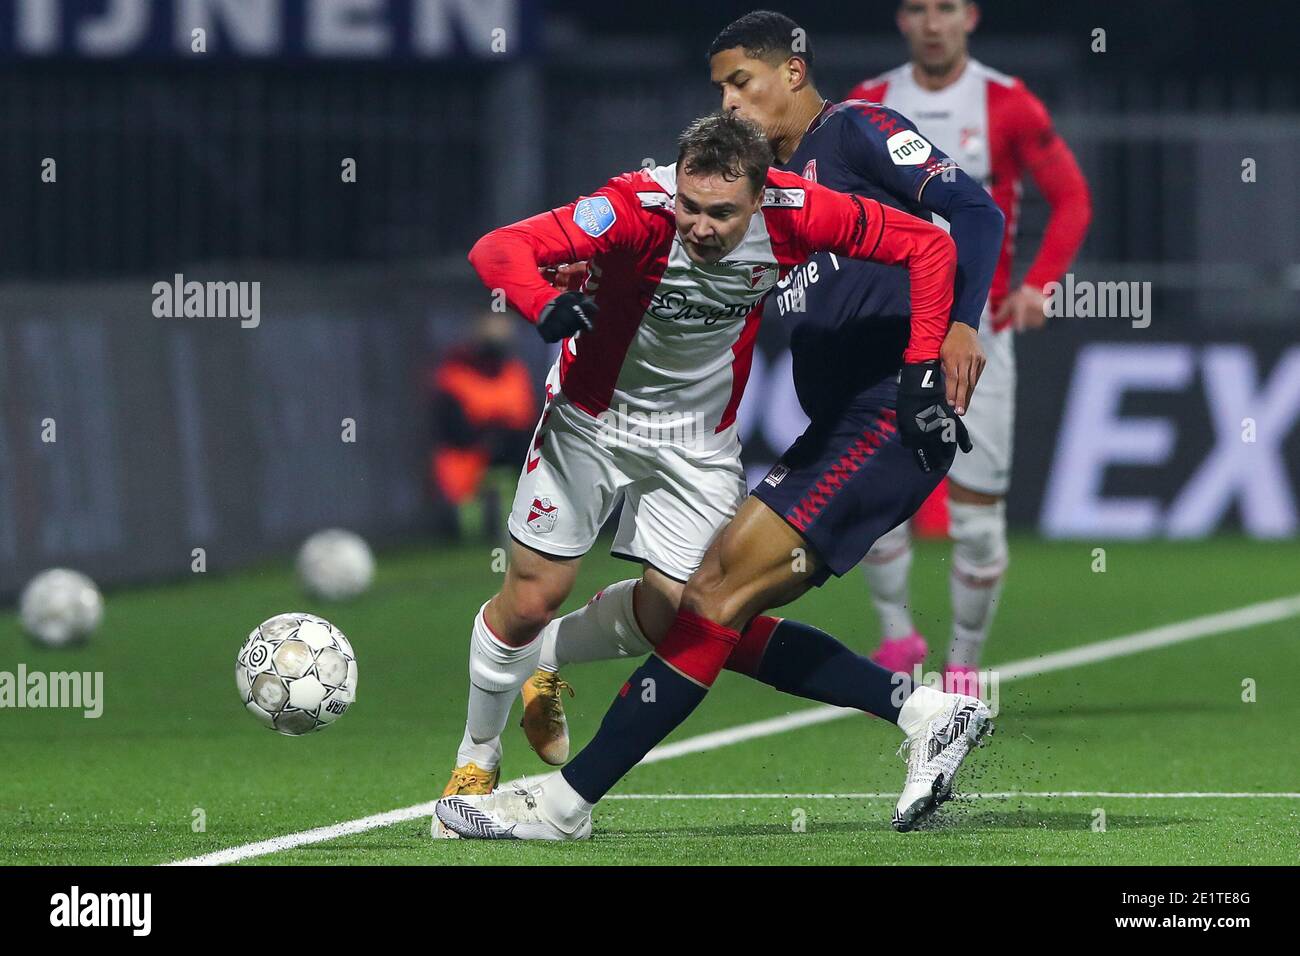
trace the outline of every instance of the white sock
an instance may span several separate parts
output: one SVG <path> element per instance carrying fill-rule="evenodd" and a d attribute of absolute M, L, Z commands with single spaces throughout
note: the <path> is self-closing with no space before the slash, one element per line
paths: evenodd
<path fill-rule="evenodd" d="M 594 805 L 583 799 L 568 783 L 558 771 L 545 779 L 541 785 L 540 804 L 543 813 L 562 830 L 571 834 L 592 811 Z"/>
<path fill-rule="evenodd" d="M 916 632 L 910 611 L 908 582 L 913 555 L 908 521 L 877 539 L 867 554 L 862 564 L 873 602 L 880 619 L 882 634 L 885 639 L 895 639 L 909 636 Z"/>
<path fill-rule="evenodd" d="M 553 621 L 542 631 L 539 668 L 553 672 L 569 664 L 589 661 L 642 656 L 651 652 L 652 646 L 640 629 L 633 606 L 637 579 L 629 579 L 607 586 L 582 608 Z"/>
<path fill-rule="evenodd" d="M 475 743 L 467 724 L 457 755 L 457 766 L 463 766 L 467 763 L 472 762 L 484 770 L 493 770 L 499 766 L 502 754 L 502 748 L 499 735 L 482 743 Z M 475 688 L 471 685 L 470 690 L 471 708 L 474 704 Z"/>
<path fill-rule="evenodd" d="M 471 632 L 469 671 L 470 680 L 468 714 L 465 733 L 458 751 L 458 766 L 471 761 L 487 771 L 499 766 L 501 755 L 500 735 L 507 723 L 511 706 L 521 687 L 536 668 L 541 642 L 535 639 L 523 647 L 515 648 L 500 641 L 486 625 L 481 607 Z"/>
<path fill-rule="evenodd" d="M 916 685 L 912 693 L 902 704 L 897 724 L 907 737 L 912 737 L 924 730 L 930 721 L 939 715 L 948 704 L 951 696 L 924 684 Z"/>
<path fill-rule="evenodd" d="M 954 542 L 950 587 L 953 612 L 953 627 L 947 662 L 968 667 L 978 667 L 981 655 L 996 609 L 1008 560 L 1004 501 L 990 506 L 949 501 L 950 529 Z"/>

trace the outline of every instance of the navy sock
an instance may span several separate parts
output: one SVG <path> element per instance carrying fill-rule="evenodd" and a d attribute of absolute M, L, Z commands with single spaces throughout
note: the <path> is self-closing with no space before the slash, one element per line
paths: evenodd
<path fill-rule="evenodd" d="M 855 653 L 828 634 L 812 626 L 791 620 L 782 620 L 773 630 L 753 676 L 760 681 L 786 693 L 838 706 L 855 708 L 896 723 L 901 706 L 913 689 L 911 677 L 893 673 L 867 658 Z"/>
<path fill-rule="evenodd" d="M 561 771 L 565 779 L 584 800 L 595 804 L 629 771 L 693 711 L 707 693 L 706 689 L 677 673 L 656 656 L 651 655 L 631 676 L 607 712 L 595 736 Z"/>

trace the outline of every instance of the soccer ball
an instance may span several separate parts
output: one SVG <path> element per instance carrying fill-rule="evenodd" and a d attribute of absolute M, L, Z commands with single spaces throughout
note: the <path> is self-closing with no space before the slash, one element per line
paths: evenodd
<path fill-rule="evenodd" d="M 297 570 L 303 586 L 309 594 L 328 600 L 344 600 L 356 597 L 366 590 L 373 580 L 375 565 L 373 556 L 365 541 L 358 535 L 342 529 L 327 529 L 311 535 L 302 546 L 297 557 Z"/>
<path fill-rule="evenodd" d="M 65 646 L 85 639 L 100 625 L 103 613 L 103 600 L 93 581 L 85 575 L 69 569 L 55 568 L 38 573 L 25 587 L 20 597 L 20 615 L 23 626 L 38 643 L 50 647 Z"/>
<path fill-rule="evenodd" d="M 246 709 L 265 726 L 285 735 L 300 736 L 327 726 L 343 715 L 356 698 L 357 666 L 352 646 L 342 632 L 320 617 L 299 611 L 273 616 L 251 632 L 238 653 L 236 668 L 236 685 Z"/>

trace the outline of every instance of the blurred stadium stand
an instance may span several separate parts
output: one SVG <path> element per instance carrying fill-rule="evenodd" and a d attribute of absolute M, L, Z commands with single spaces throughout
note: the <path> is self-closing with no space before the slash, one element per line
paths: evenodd
<path fill-rule="evenodd" d="M 468 246 L 489 227 L 565 201 L 646 160 L 672 162 L 674 135 L 691 117 L 715 108 L 699 41 L 664 29 L 643 36 L 598 32 L 574 15 L 546 16 L 537 4 L 498 2 L 531 38 L 521 52 L 494 60 L 465 41 L 435 55 L 319 57 L 295 48 L 249 58 L 225 48 L 207 62 L 168 47 L 166 22 L 119 55 L 88 57 L 68 24 L 56 52 L 37 56 L 0 42 L 0 166 L 7 237 L 0 250 L 0 592 L 12 592 L 34 569 L 67 562 L 109 581 L 185 573 L 192 547 L 206 547 L 214 569 L 286 548 L 322 524 L 342 524 L 383 540 L 432 526 L 423 475 L 427 436 L 417 385 L 421 360 L 459 339 L 485 301 L 463 258 Z M 976 56 L 1024 79 L 1047 103 L 1091 181 L 1094 226 L 1074 271 L 1080 279 L 1151 281 L 1155 293 L 1153 329 L 1140 333 L 1123 320 L 1077 320 L 1020 341 L 1021 385 L 1043 400 L 1021 414 L 1013 520 L 1054 533 L 1076 533 L 1045 518 L 1053 461 L 1076 353 L 1097 342 L 1186 348 L 1184 394 L 1167 387 L 1175 447 L 1130 480 L 1120 475 L 1113 494 L 1153 496 L 1163 517 L 1132 524 L 1133 535 L 1172 533 L 1168 516 L 1213 444 L 1202 341 L 1236 346 L 1251 362 L 1241 385 L 1258 391 L 1295 346 L 1300 302 L 1300 227 L 1295 169 L 1300 133 L 1295 72 L 1163 71 L 1089 55 L 1086 32 L 1007 35 L 992 21 L 972 41 Z M 150 287 L 173 276 L 262 282 L 262 325 L 246 331 L 230 320 L 154 319 Z M 875 33 L 813 32 L 822 91 L 833 96 L 906 58 L 883 3 Z M 768 328 L 745 416 L 750 462 L 764 464 L 800 426 L 782 375 L 780 329 Z M 1286 462 L 1289 498 L 1274 496 L 1275 520 L 1251 519 L 1239 500 L 1184 529 L 1189 534 L 1241 527 L 1258 534 L 1293 534 L 1300 461 L 1294 427 L 1276 449 Z M 1022 270 L 1036 247 L 1046 210 L 1028 189 L 1018 262 Z M 540 370 L 546 349 L 521 326 L 519 347 Z M 57 185 L 40 182 L 41 158 L 57 158 Z M 358 442 L 340 443 L 339 421 L 357 419 Z M 357 159 L 357 184 L 340 182 L 342 158 Z M 1242 183 L 1243 158 L 1257 160 L 1259 183 Z M 42 442 L 40 421 L 57 419 L 58 442 Z M 94 7 L 68 1 L 65 21 Z"/>

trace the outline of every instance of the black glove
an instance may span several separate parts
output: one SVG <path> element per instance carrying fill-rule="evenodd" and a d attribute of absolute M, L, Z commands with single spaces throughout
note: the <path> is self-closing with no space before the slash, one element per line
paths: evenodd
<path fill-rule="evenodd" d="M 903 445 L 912 448 L 921 471 L 928 473 L 956 454 L 950 445 L 954 438 L 963 452 L 971 452 L 972 446 L 966 426 L 947 403 L 943 373 L 939 361 L 903 365 L 900 378 L 897 403 L 897 417 Z"/>
<path fill-rule="evenodd" d="M 543 309 L 537 323 L 538 332 L 546 342 L 553 343 L 569 337 L 579 332 L 591 330 L 598 310 L 593 300 L 576 291 L 562 293 L 548 303 Z"/>

